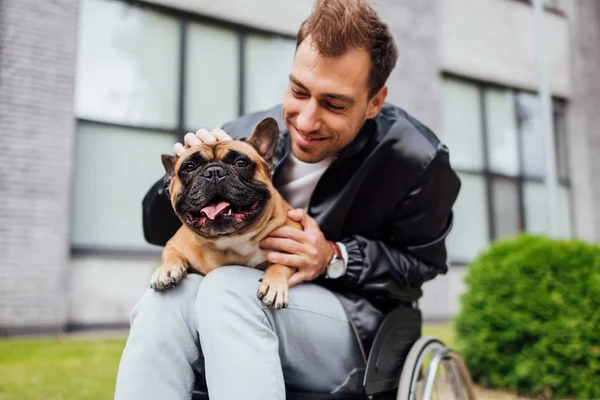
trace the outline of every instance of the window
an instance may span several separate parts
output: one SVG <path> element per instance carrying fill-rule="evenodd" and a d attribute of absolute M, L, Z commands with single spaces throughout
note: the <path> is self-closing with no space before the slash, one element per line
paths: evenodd
<path fill-rule="evenodd" d="M 149 188 L 164 172 L 160 159 L 160 153 L 170 154 L 175 138 L 174 133 L 162 132 L 153 132 L 117 127 L 107 128 L 100 124 L 82 122 L 78 124 L 74 168 L 74 195 L 72 211 L 72 217 L 75 222 L 71 233 L 73 246 L 82 248 L 91 247 L 102 247 L 120 249 L 142 249 L 151 247 L 144 240 L 142 231 L 141 200 Z"/>
<path fill-rule="evenodd" d="M 440 139 L 449 146 L 451 164 L 458 172 L 463 185 L 455 206 L 455 225 L 448 239 L 448 250 L 451 261 L 462 264 L 470 263 L 493 240 L 525 231 L 536 233 L 548 232 L 548 208 L 546 191 L 543 181 L 545 175 L 544 148 L 540 128 L 540 109 L 538 97 L 533 94 L 446 76 L 443 80 L 442 94 Z M 569 237 L 571 233 L 569 190 L 564 112 L 560 102 L 555 102 L 554 109 L 555 135 L 557 155 L 557 169 L 560 185 L 559 197 L 560 231 L 562 236 Z"/>
<path fill-rule="evenodd" d="M 96 0 L 86 0 L 81 2 L 77 64 L 76 98 L 75 103 L 77 117 L 117 123 L 147 126 L 158 126 L 173 129 L 177 126 L 177 89 L 179 62 L 178 49 L 179 31 L 177 21 L 155 13 L 130 7 L 120 2 Z"/>
<path fill-rule="evenodd" d="M 245 50 L 246 60 L 245 78 L 246 86 L 244 106 L 245 114 L 266 109 L 282 101 L 288 84 L 295 50 L 295 41 L 274 37 L 269 37 L 261 35 L 251 35 L 247 37 Z"/>
<path fill-rule="evenodd" d="M 185 87 L 185 125 L 188 130 L 195 131 L 201 127 L 212 128 L 220 127 L 223 123 L 237 117 L 239 112 L 239 70 L 240 66 L 239 55 L 239 42 L 237 33 L 223 28 L 192 23 L 188 25 L 187 38 L 187 47 Z"/>
<path fill-rule="evenodd" d="M 172 154 L 172 145 L 187 132 L 203 128 L 216 128 L 246 112 L 268 108 L 282 101 L 293 59 L 295 39 L 193 16 L 143 3 L 133 5 L 127 0 L 82 0 L 79 17 L 79 34 L 75 99 L 75 110 L 78 120 L 73 184 L 71 242 L 76 251 L 147 251 L 153 248 L 142 238 L 141 201 L 150 186 L 164 174 L 160 153 Z"/>

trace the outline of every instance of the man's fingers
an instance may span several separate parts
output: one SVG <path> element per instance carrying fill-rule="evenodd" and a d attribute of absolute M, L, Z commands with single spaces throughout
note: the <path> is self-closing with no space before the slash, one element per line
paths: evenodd
<path fill-rule="evenodd" d="M 305 212 L 301 209 L 295 209 L 288 211 L 288 217 L 296 222 L 301 222 L 304 216 Z"/>
<path fill-rule="evenodd" d="M 284 265 L 290 267 L 294 267 L 299 268 L 305 264 L 305 263 L 301 257 L 293 254 L 287 254 L 274 252 L 270 252 L 267 256 L 268 261 L 274 264 L 279 264 Z"/>
<path fill-rule="evenodd" d="M 185 150 L 184 146 L 180 143 L 175 143 L 173 147 L 173 150 L 176 156 L 178 157 L 182 155 Z"/>
<path fill-rule="evenodd" d="M 185 147 L 186 149 L 192 147 L 200 145 L 204 144 L 203 143 L 194 133 L 190 132 L 188 132 L 184 137 L 184 141 Z"/>
<path fill-rule="evenodd" d="M 288 211 L 288 217 L 296 222 L 300 223 L 302 227 L 306 232 L 307 228 L 311 229 L 318 226 L 312 217 L 311 217 L 302 209 L 296 209 Z"/>
<path fill-rule="evenodd" d="M 201 143 L 207 144 L 217 143 L 217 138 L 211 134 L 208 130 L 204 129 L 200 129 L 196 132 L 195 136 L 203 142 Z"/>
<path fill-rule="evenodd" d="M 267 237 L 279 237 L 292 239 L 302 243 L 307 240 L 306 234 L 302 230 L 288 226 L 284 226 L 279 228 L 272 231 Z"/>
<path fill-rule="evenodd" d="M 212 135 L 218 140 L 216 141 L 227 141 L 232 140 L 231 136 L 221 129 L 214 129 L 209 133 Z"/>
<path fill-rule="evenodd" d="M 261 248 L 266 249 L 284 252 L 292 254 L 301 254 L 303 249 L 302 245 L 298 242 L 294 240 L 286 238 L 272 237 L 268 237 L 263 239 L 260 244 Z"/>

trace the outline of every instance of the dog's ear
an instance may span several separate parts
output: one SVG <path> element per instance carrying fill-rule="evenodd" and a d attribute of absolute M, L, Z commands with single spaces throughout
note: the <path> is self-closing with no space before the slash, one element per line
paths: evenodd
<path fill-rule="evenodd" d="M 274 118 L 268 117 L 258 123 L 254 129 L 250 137 L 246 141 L 251 144 L 268 164 L 272 164 L 273 156 L 276 148 L 279 135 L 279 128 L 277 122 Z"/>
<path fill-rule="evenodd" d="M 162 163 L 165 169 L 167 178 L 167 181 L 170 181 L 173 177 L 175 173 L 175 168 L 177 161 L 178 157 L 170 155 L 162 154 L 161 157 Z"/>

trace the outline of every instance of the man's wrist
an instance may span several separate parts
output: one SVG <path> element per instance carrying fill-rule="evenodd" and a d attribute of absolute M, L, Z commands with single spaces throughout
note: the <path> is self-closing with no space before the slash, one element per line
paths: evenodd
<path fill-rule="evenodd" d="M 338 244 L 335 242 L 329 240 L 327 241 L 330 246 L 332 250 L 332 254 L 329 260 L 328 264 L 329 264 L 333 261 L 334 257 L 340 258 L 341 260 L 342 256 L 341 249 L 340 249 Z"/>
<path fill-rule="evenodd" d="M 344 244 L 340 242 L 336 242 L 328 241 L 332 250 L 333 254 L 329 263 L 326 268 L 326 272 L 325 274 L 326 278 L 336 279 L 344 275 L 347 267 L 348 259 L 348 253 L 346 249 Z"/>

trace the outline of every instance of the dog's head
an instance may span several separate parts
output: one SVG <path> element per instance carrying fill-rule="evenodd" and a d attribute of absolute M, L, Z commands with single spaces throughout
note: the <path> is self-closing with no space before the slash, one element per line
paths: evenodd
<path fill-rule="evenodd" d="M 175 212 L 184 224 L 201 236 L 211 238 L 227 235 L 240 234 L 250 230 L 249 227 L 264 223 L 268 220 L 267 212 L 271 197 L 275 190 L 271 184 L 270 172 L 279 132 L 277 122 L 272 118 L 266 118 L 257 124 L 249 139 L 244 141 L 234 140 L 201 145 L 188 149 L 179 157 L 162 154 L 162 161 L 166 171 L 171 197 L 171 202 Z"/>

